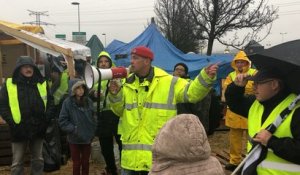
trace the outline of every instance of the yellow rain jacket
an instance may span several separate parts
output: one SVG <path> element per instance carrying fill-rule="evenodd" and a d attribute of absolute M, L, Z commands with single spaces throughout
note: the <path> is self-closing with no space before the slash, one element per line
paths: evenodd
<path fill-rule="evenodd" d="M 122 134 L 121 138 L 123 145 L 122 149 L 121 164 L 122 168 L 137 171 L 149 171 L 152 166 L 152 147 L 155 137 L 162 126 L 171 118 L 177 114 L 176 103 L 186 102 L 190 102 L 194 103 L 204 98 L 210 90 L 214 80 L 208 77 L 208 76 L 203 69 L 194 81 L 189 82 L 184 79 L 172 76 L 155 66 L 153 69 L 154 74 L 151 82 L 147 80 L 139 84 L 139 79 L 132 74 L 128 77 L 119 93 L 115 95 L 109 94 L 112 110 L 119 116 L 121 116 L 122 122 L 121 121 Z"/>
<path fill-rule="evenodd" d="M 239 51 L 233 60 L 231 64 L 232 67 L 235 71 L 232 72 L 227 76 L 225 81 L 223 85 L 223 92 L 225 92 L 228 85 L 232 83 L 235 79 L 239 72 L 237 69 L 235 62 L 237 60 L 243 60 L 248 62 L 249 64 L 243 68 L 243 72 L 241 73 L 247 73 L 250 75 L 252 75 L 256 73 L 256 70 L 251 68 L 251 63 L 244 51 Z M 225 120 L 225 125 L 231 128 L 246 129 L 247 129 L 247 119 L 233 112 L 227 107 L 226 115 Z M 245 89 L 245 95 L 248 95 L 253 94 L 253 81 L 249 81 L 246 86 Z"/>

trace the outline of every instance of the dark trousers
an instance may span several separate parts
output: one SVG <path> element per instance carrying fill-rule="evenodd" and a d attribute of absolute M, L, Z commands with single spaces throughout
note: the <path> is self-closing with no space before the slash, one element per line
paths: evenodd
<path fill-rule="evenodd" d="M 122 144 L 120 139 L 120 135 L 113 135 L 111 136 L 107 136 L 99 137 L 99 142 L 101 147 L 101 151 L 106 163 L 106 169 L 113 174 L 117 172 L 116 161 L 115 163 L 114 147 L 114 143 L 113 139 L 115 136 L 115 139 L 118 145 L 120 157 L 120 161 L 121 160 L 121 156 Z"/>
<path fill-rule="evenodd" d="M 73 175 L 80 175 L 80 171 L 81 173 L 81 175 L 89 175 L 89 160 L 91 152 L 91 144 L 70 144 L 71 158 L 72 156 L 73 166 Z"/>

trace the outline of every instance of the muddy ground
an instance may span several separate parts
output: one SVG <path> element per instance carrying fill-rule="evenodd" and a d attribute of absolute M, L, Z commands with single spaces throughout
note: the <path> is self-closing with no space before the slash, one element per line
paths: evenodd
<path fill-rule="evenodd" d="M 216 131 L 213 135 L 209 136 L 209 140 L 212 150 L 213 153 L 211 154 L 215 155 L 215 151 L 216 152 L 228 151 L 228 144 L 229 146 L 228 137 L 228 131 Z M 101 171 L 104 167 L 105 165 L 103 161 L 101 159 L 97 161 L 93 161 L 91 158 L 90 165 L 90 175 L 100 175 Z M 68 160 L 67 164 L 62 166 L 60 170 L 53 172 L 49 173 L 45 173 L 45 175 L 68 175 L 72 174 L 72 162 Z M 4 166 L 0 167 L 0 174 L 3 175 L 9 175 L 10 173 L 10 167 L 8 166 Z M 26 174 L 30 174 L 27 166 L 26 170 Z M 226 172 L 226 174 L 230 174 L 230 172 Z"/>

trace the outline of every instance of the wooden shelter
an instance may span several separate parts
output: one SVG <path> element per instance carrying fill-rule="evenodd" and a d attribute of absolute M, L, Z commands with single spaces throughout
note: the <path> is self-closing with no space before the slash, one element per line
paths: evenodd
<path fill-rule="evenodd" d="M 39 51 L 50 54 L 55 56 L 64 55 L 67 63 L 70 77 L 74 77 L 75 72 L 73 59 L 81 59 L 85 60 L 89 56 L 91 55 L 89 48 L 83 45 L 59 39 L 51 38 L 44 35 L 44 31 L 41 27 L 37 26 L 25 26 L 3 21 L 0 21 L 0 81 L 0 86 L 2 85 L 3 79 L 10 76 L 15 65 L 16 60 L 17 56 L 26 55 L 33 57 L 36 64 L 40 63 Z"/>
<path fill-rule="evenodd" d="M 58 39 L 52 39 L 45 36 L 43 28 L 39 26 L 34 26 L 20 25 L 0 20 L 0 90 L 2 86 L 5 79 L 11 77 L 16 63 L 16 59 L 20 56 L 24 55 L 31 56 L 34 60 L 36 65 L 42 64 L 42 60 L 40 57 L 40 51 L 55 56 L 63 55 L 67 63 L 70 78 L 73 78 L 75 73 L 74 66 L 74 59 L 81 59 L 85 60 L 90 55 L 90 49 L 87 47 L 79 44 Z M 0 115 L 0 165 L 7 165 L 11 164 L 11 158 L 12 158 L 9 128 L 7 124 L 3 120 Z"/>

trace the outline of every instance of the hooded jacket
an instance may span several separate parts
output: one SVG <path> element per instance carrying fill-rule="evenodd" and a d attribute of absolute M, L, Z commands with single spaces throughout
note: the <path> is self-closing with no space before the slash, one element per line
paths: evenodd
<path fill-rule="evenodd" d="M 47 88 L 47 102 L 46 107 L 38 89 L 37 84 L 41 84 L 44 83 L 44 79 L 36 65 L 33 62 L 32 58 L 28 56 L 22 56 L 18 58 L 15 69 L 14 68 L 12 79 L 12 84 L 17 85 L 17 90 L 19 107 L 21 115 L 21 120 L 19 124 L 14 122 L 11 109 L 9 105 L 9 98 L 8 94 L 7 83 L 2 87 L 0 94 L 0 112 L 3 118 L 9 125 L 11 129 L 11 138 L 13 142 L 25 141 L 37 138 L 43 138 L 47 127 L 49 119 L 54 116 L 53 103 L 53 98 L 50 94 Z M 20 72 L 20 68 L 25 65 L 29 65 L 32 66 L 34 71 L 33 76 L 29 78 L 24 76 Z"/>
<path fill-rule="evenodd" d="M 84 81 L 80 79 L 72 79 L 69 83 L 69 97 L 64 100 L 61 111 L 59 117 L 59 124 L 62 130 L 66 132 L 69 143 L 76 144 L 87 144 L 91 142 L 95 134 L 96 122 L 93 116 L 93 108 L 92 101 L 88 97 L 87 87 Z M 80 106 L 76 104 L 75 93 L 76 88 L 83 85 L 85 90 L 84 97 L 84 105 Z"/>
<path fill-rule="evenodd" d="M 106 110 L 110 110 L 109 102 L 106 97 L 108 92 L 107 89 L 108 91 L 107 87 L 108 89 L 109 80 L 102 80 L 101 83 L 101 89 L 102 95 L 100 100 L 101 100 L 100 108 L 102 108 L 99 110 L 103 111 Z M 115 66 L 111 59 L 110 54 L 105 51 L 103 51 L 99 54 L 96 66 L 98 67 L 98 63 L 99 63 L 101 57 L 105 57 L 108 58 L 108 59 L 110 63 L 109 68 L 115 67 Z M 98 82 L 94 87 L 95 88 L 93 88 L 96 92 L 98 88 Z M 95 106 L 97 105 L 95 104 L 94 104 Z M 105 99 L 105 103 L 104 101 Z"/>
<path fill-rule="evenodd" d="M 226 78 L 223 85 L 223 91 L 224 93 L 228 85 L 234 81 L 237 75 L 243 73 L 248 73 L 249 75 L 253 75 L 257 72 L 255 71 L 257 70 L 249 68 L 251 67 L 251 63 L 244 51 L 239 51 L 241 52 L 238 52 L 231 63 L 232 68 L 236 71 L 231 72 Z M 234 113 L 228 108 L 227 107 L 225 122 L 226 126 L 233 128 L 246 129 L 248 128 L 247 119 L 244 117 Z M 248 82 L 245 88 L 246 89 L 245 94 L 245 95 L 249 95 L 253 94 L 253 81 L 248 81 Z M 236 63 L 237 60 L 242 60 L 247 62 L 248 64 L 247 66 L 243 67 L 243 71 L 240 73 L 237 68 Z"/>
<path fill-rule="evenodd" d="M 110 103 L 107 97 L 108 93 L 108 86 L 110 81 L 108 80 L 102 80 L 101 83 L 101 89 L 102 95 L 100 99 L 100 109 L 99 109 L 101 112 L 99 118 L 98 116 L 97 125 L 97 130 L 96 134 L 100 137 L 109 137 L 117 133 L 118 129 L 119 117 L 114 114 L 111 110 L 110 107 Z M 110 56 L 106 51 L 101 51 L 98 57 L 97 63 L 96 65 L 98 66 L 99 61 L 101 57 L 107 57 L 110 63 L 110 68 L 115 67 L 115 65 L 112 60 Z M 94 90 L 96 90 L 97 92 L 98 86 L 98 82 L 95 87 L 94 85 Z M 95 102 L 94 105 L 96 109 L 97 104 Z"/>
<path fill-rule="evenodd" d="M 190 114 L 181 114 L 169 120 L 162 128 L 158 134 L 155 140 L 154 144 L 152 148 L 153 156 L 153 165 L 149 175 L 220 175 L 224 174 L 222 167 L 218 160 L 214 157 L 210 156 L 211 150 L 204 128 L 199 120 L 196 115 Z"/>

